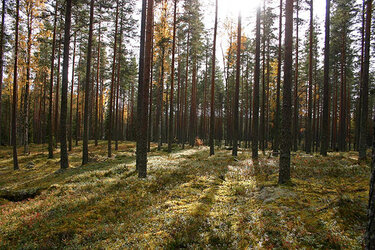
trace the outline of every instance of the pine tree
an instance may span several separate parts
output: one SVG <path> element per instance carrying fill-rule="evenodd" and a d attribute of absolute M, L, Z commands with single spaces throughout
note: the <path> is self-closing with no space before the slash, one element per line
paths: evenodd
<path fill-rule="evenodd" d="M 87 59 L 86 72 L 85 87 L 84 118 L 84 125 L 83 144 L 82 161 L 82 165 L 84 165 L 88 163 L 88 150 L 89 128 L 89 106 L 91 105 L 90 101 L 91 95 L 91 88 L 90 84 L 91 70 L 92 47 L 93 26 L 94 18 L 94 0 L 90 0 L 90 14 L 89 33 L 88 42 Z"/>
<path fill-rule="evenodd" d="M 53 87 L 54 73 L 55 53 L 56 41 L 57 21 L 58 6 L 57 4 L 58 2 L 56 1 L 55 7 L 53 32 L 52 49 L 51 58 L 50 75 L 49 98 L 49 108 L 47 121 L 48 145 L 48 150 L 49 152 L 48 157 L 49 159 L 53 158 L 53 131 L 52 118 L 53 98 Z"/>
<path fill-rule="evenodd" d="M 237 45 L 236 66 L 236 84 L 235 89 L 234 110 L 234 127 L 233 134 L 234 132 L 233 141 L 233 149 L 232 154 L 233 156 L 237 156 L 238 147 L 239 123 L 239 93 L 240 77 L 241 51 L 241 15 L 239 12 L 238 18 L 238 22 L 237 41 Z"/>
<path fill-rule="evenodd" d="M 169 111 L 170 109 L 169 122 L 169 127 L 168 148 L 168 152 L 171 152 L 172 148 L 172 143 L 174 135 L 173 132 L 173 111 L 174 113 L 173 106 L 174 85 L 174 80 L 175 70 L 174 66 L 175 62 L 175 56 L 176 36 L 176 25 L 177 5 L 177 0 L 174 0 L 174 4 L 173 23 L 173 34 L 172 51 L 172 55 L 171 76 L 171 81 L 170 102 L 170 106 Z"/>
<path fill-rule="evenodd" d="M 323 107 L 322 128 L 321 149 L 320 154 L 326 157 L 328 148 L 329 138 L 329 130 L 330 132 L 329 123 L 329 109 L 330 111 L 329 102 L 330 98 L 329 85 L 329 66 L 330 44 L 330 0 L 326 0 L 326 8 L 325 31 L 325 38 L 324 61 L 324 82 L 323 103 Z"/>
<path fill-rule="evenodd" d="M 117 0 L 116 3 L 116 15 L 115 19 L 114 48 L 113 53 L 112 72 L 110 88 L 109 107 L 108 113 L 109 113 L 107 133 L 108 139 L 108 157 L 110 158 L 112 155 L 112 139 L 113 111 L 113 100 L 114 92 L 115 78 L 116 60 L 117 40 L 118 26 L 119 6 L 119 0 Z"/>
<path fill-rule="evenodd" d="M 153 10 L 154 0 L 148 0 L 147 7 L 147 19 L 146 32 L 142 32 L 142 24 L 141 27 L 141 36 L 146 33 L 145 43 L 144 58 L 143 81 L 139 81 L 138 91 L 137 114 L 137 134 L 136 157 L 136 165 L 138 172 L 138 178 L 146 178 L 147 174 L 147 135 L 147 122 L 148 102 L 149 88 L 150 80 L 151 62 L 152 40 L 153 18 Z M 141 38 L 141 40 L 141 50 L 143 47 Z M 143 5 L 142 8 L 146 8 Z M 141 54 L 142 57 L 142 51 Z"/>
<path fill-rule="evenodd" d="M 366 160 L 367 140 L 368 106 L 369 78 L 370 53 L 371 22 L 372 6 L 372 0 L 367 0 L 366 19 L 365 38 L 364 61 L 363 67 L 362 86 L 362 94 L 361 117 L 360 132 L 359 155 L 359 160 Z M 372 235 L 375 231 L 375 225 L 372 230 L 373 230 Z"/>
<path fill-rule="evenodd" d="M 292 77 L 292 56 L 293 34 L 293 0 L 286 0 L 286 5 L 285 14 L 286 18 L 285 25 L 285 47 L 284 70 L 284 76 L 283 97 L 282 120 L 282 137 L 280 158 L 279 169 L 279 179 L 278 181 L 281 185 L 290 181 L 290 159 L 291 137 L 291 122 L 289 118 L 291 115 L 291 99 Z"/>
<path fill-rule="evenodd" d="M 12 137 L 13 155 L 13 160 L 14 170 L 18 170 L 19 168 L 17 154 L 17 117 L 18 87 L 17 77 L 18 67 L 18 57 L 19 35 L 19 0 L 16 0 L 16 12 L 15 33 L 14 57 L 13 86 L 13 93 L 12 114 L 12 132 L 11 139 Z"/>
<path fill-rule="evenodd" d="M 1 25 L 0 44 L 0 124 L 2 124 L 2 93 L 3 79 L 3 75 L 4 57 L 4 41 L 5 19 L 6 4 L 6 0 L 3 0 L 2 3 Z M 2 139 L 2 128 L 0 125 L 0 144 L 1 146 L 3 142 Z"/>
<path fill-rule="evenodd" d="M 64 32 L 64 43 L 63 64 L 63 68 L 61 92 L 61 103 L 60 126 L 60 165 L 61 169 L 67 169 L 69 165 L 68 159 L 67 144 L 66 137 L 67 131 L 66 127 L 67 123 L 66 124 L 67 110 L 67 98 L 68 80 L 69 58 L 70 40 L 71 18 L 72 0 L 67 0 L 66 5 L 65 23 Z"/>
<path fill-rule="evenodd" d="M 260 10 L 260 5 L 257 9 L 256 26 L 256 42 L 255 63 L 254 81 L 253 108 L 253 115 L 252 136 L 252 157 L 256 159 L 258 158 L 258 133 L 259 129 L 258 125 L 259 109 L 259 88 L 260 66 Z"/>
<path fill-rule="evenodd" d="M 211 85 L 211 92 L 210 121 L 210 133 L 209 137 L 210 151 L 210 155 L 214 155 L 214 142 L 215 122 L 215 77 L 216 57 L 216 45 L 217 27 L 218 7 L 218 0 L 216 0 L 215 11 L 214 32 L 213 44 L 212 51 L 212 64 Z"/>

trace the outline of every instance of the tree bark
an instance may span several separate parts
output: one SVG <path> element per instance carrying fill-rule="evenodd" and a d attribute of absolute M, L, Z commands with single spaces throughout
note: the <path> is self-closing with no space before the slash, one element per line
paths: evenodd
<path fill-rule="evenodd" d="M 56 1 L 54 21 L 54 29 L 53 34 L 52 49 L 50 73 L 50 79 L 49 100 L 49 108 L 47 121 L 48 139 L 48 152 L 49 150 L 48 158 L 51 159 L 53 158 L 53 133 L 52 118 L 53 98 L 53 91 L 54 71 L 55 52 L 56 42 L 56 36 L 57 16 L 58 6 Z"/>
<path fill-rule="evenodd" d="M 235 88 L 234 105 L 234 116 L 233 145 L 232 156 L 237 156 L 238 151 L 239 119 L 239 95 L 240 75 L 241 51 L 241 15 L 239 12 L 238 18 L 238 22 L 237 41 L 237 45 L 236 66 L 236 84 Z"/>
<path fill-rule="evenodd" d="M 305 139 L 306 153 L 311 153 L 312 131 L 312 118 L 313 86 L 313 52 L 312 54 L 313 46 L 313 1 L 311 0 L 310 3 L 310 18 L 309 49 L 309 71 L 308 80 L 309 84 L 308 97 L 308 111 L 307 126 L 305 130 L 305 135 L 306 135 Z"/>
<path fill-rule="evenodd" d="M 17 154 L 17 104 L 18 100 L 17 96 L 18 92 L 17 78 L 18 64 L 18 59 L 19 33 L 18 35 L 19 27 L 19 0 L 16 0 L 16 13 L 15 34 L 15 50 L 14 48 L 15 54 L 14 61 L 13 82 L 13 92 L 12 113 L 12 134 L 13 158 L 13 162 L 14 170 L 18 170 L 19 168 Z"/>
<path fill-rule="evenodd" d="M 151 61 L 152 41 L 153 19 L 153 10 L 154 0 L 148 0 L 147 13 L 147 19 L 146 34 L 144 54 L 144 61 L 143 80 L 139 82 L 138 92 L 137 119 L 137 134 L 136 157 L 136 165 L 138 172 L 138 178 L 146 178 L 147 174 L 147 135 L 147 122 L 149 86 L 150 82 Z M 144 37 L 145 30 L 142 27 L 144 27 L 144 21 L 142 17 L 141 32 L 141 52 L 140 57 L 142 57 L 143 51 L 142 36 Z M 143 17 L 143 13 L 145 6 L 142 6 L 142 15 Z"/>
<path fill-rule="evenodd" d="M 215 11 L 214 33 L 212 52 L 212 64 L 211 85 L 211 98 L 210 119 L 210 133 L 209 137 L 210 151 L 210 155 L 214 155 L 214 142 L 215 122 L 215 77 L 216 57 L 216 43 L 217 29 L 218 9 L 218 0 L 216 0 Z"/>
<path fill-rule="evenodd" d="M 172 152 L 172 144 L 174 135 L 173 132 L 173 111 L 174 113 L 173 106 L 174 85 L 174 78 L 175 70 L 174 66 L 175 62 L 175 58 L 176 30 L 177 1 L 178 0 L 174 0 L 174 4 L 173 25 L 173 36 L 172 51 L 172 55 L 171 76 L 171 83 L 170 98 L 170 102 L 169 129 L 168 148 L 168 152 Z"/>
<path fill-rule="evenodd" d="M 360 141 L 359 160 L 363 161 L 366 159 L 367 139 L 367 135 L 368 111 L 369 77 L 370 54 L 370 50 L 371 40 L 370 41 L 371 33 L 371 24 L 372 4 L 372 0 L 367 0 L 366 20 L 365 37 L 365 41 L 364 62 L 363 66 L 362 89 L 362 97 L 361 118 Z M 375 231 L 375 225 L 373 225 L 373 235 Z M 375 244 L 371 246 L 375 248 Z M 374 234 L 372 239 L 375 238 Z"/>
<path fill-rule="evenodd" d="M 279 17 L 279 21 L 278 52 L 278 57 L 277 72 L 277 76 L 276 97 L 276 108 L 274 122 L 275 125 L 274 130 L 275 128 L 274 137 L 274 145 L 273 149 L 274 153 L 278 153 L 279 149 L 279 132 L 280 114 L 280 93 L 281 73 L 281 56 L 282 36 L 282 6 L 283 2 L 284 1 L 280 0 L 280 5 L 279 9 L 280 9 Z M 297 22 L 298 24 L 298 19 Z"/>
<path fill-rule="evenodd" d="M 83 165 L 87 164 L 89 159 L 88 155 L 88 151 L 89 129 L 89 110 L 91 94 L 91 88 L 90 84 L 91 70 L 92 48 L 93 23 L 94 19 L 94 0 L 90 0 L 90 17 L 89 30 L 88 45 L 87 56 L 86 61 L 87 59 L 86 70 L 85 87 L 84 120 L 84 126 L 83 141 L 82 164 Z"/>
<path fill-rule="evenodd" d="M 325 32 L 325 38 L 324 61 L 324 73 L 323 106 L 322 132 L 321 145 L 320 154 L 327 157 L 327 153 L 329 141 L 329 133 L 330 129 L 329 124 L 329 118 L 330 120 L 329 114 L 330 106 L 329 101 L 330 97 L 329 84 L 329 66 L 330 44 L 330 0 L 326 0 L 326 9 Z"/>
<path fill-rule="evenodd" d="M 67 0 L 66 5 L 65 23 L 64 34 L 64 43 L 63 66 L 62 84 L 61 99 L 61 104 L 60 127 L 60 165 L 61 169 L 67 169 L 69 165 L 68 158 L 67 146 L 66 137 L 67 131 L 66 127 L 67 109 L 67 98 L 68 80 L 69 58 L 70 40 L 71 18 L 72 0 Z"/>
<path fill-rule="evenodd" d="M 69 143 L 68 150 L 71 151 L 72 151 L 72 130 L 73 105 L 74 86 L 74 81 L 75 63 L 76 44 L 76 31 L 74 34 L 73 57 L 72 64 L 72 72 L 71 89 L 70 108 L 69 128 Z"/>
<path fill-rule="evenodd" d="M 101 23 L 99 19 L 98 37 L 97 60 L 96 85 L 96 96 L 95 101 L 96 99 L 95 108 L 95 136 L 94 134 L 95 140 L 95 146 L 98 146 L 98 134 L 99 136 L 98 126 L 99 106 L 99 94 L 100 70 L 100 59 L 101 53 L 100 55 L 101 45 Z"/>
<path fill-rule="evenodd" d="M 0 44 L 0 124 L 2 124 L 2 92 L 3 78 L 3 74 L 4 56 L 3 58 L 4 50 L 4 36 L 5 18 L 6 4 L 6 0 L 3 0 L 2 3 L 2 10 L 1 25 Z M 2 129 L 0 125 L 0 147 L 2 144 Z"/>
<path fill-rule="evenodd" d="M 375 249 L 375 127 L 374 125 L 373 132 L 372 152 L 371 173 L 370 185 L 369 196 L 369 201 L 367 213 L 368 220 L 365 235 L 365 249 L 367 250 L 371 250 Z M 374 124 L 375 122 L 375 116 L 373 122 Z M 371 3 L 367 5 L 370 7 Z"/>
<path fill-rule="evenodd" d="M 252 138 L 252 157 L 256 159 L 258 158 L 258 136 L 259 128 L 258 124 L 259 112 L 259 89 L 260 67 L 260 8 L 259 6 L 257 10 L 256 25 L 256 41 L 255 64 L 254 82 L 253 105 L 253 115 Z"/>
<path fill-rule="evenodd" d="M 279 168 L 279 184 L 283 184 L 290 181 L 290 159 L 291 137 L 291 120 L 288 118 L 291 117 L 291 99 L 292 77 L 292 56 L 293 34 L 293 0 L 286 0 L 286 10 L 285 17 L 286 15 L 285 28 L 285 47 L 284 70 L 284 79 L 283 94 L 282 125 L 282 135 L 281 150 Z"/>
<path fill-rule="evenodd" d="M 298 93 L 299 77 L 299 0 L 296 0 L 296 42 L 295 49 L 296 53 L 295 62 L 295 69 L 294 100 L 294 105 L 293 124 L 293 151 L 297 151 L 298 147 L 299 127 L 299 97 Z"/>
<path fill-rule="evenodd" d="M 57 69 L 56 91 L 55 94 L 55 105 L 54 122 L 55 142 L 55 147 L 57 147 L 57 141 L 59 137 L 58 135 L 59 131 L 59 119 L 58 121 L 59 113 L 59 100 L 60 82 L 60 65 L 61 59 L 60 61 L 61 53 L 61 31 L 59 34 L 58 44 L 59 42 L 58 50 Z"/>
<path fill-rule="evenodd" d="M 29 101 L 30 81 L 30 73 L 31 55 L 32 39 L 31 41 L 32 34 L 33 12 L 33 3 L 34 2 L 30 1 L 26 3 L 27 21 L 28 38 L 27 39 L 27 49 L 26 70 L 26 81 L 25 86 L 24 107 L 24 140 L 25 138 L 24 145 L 24 152 L 27 156 L 29 153 L 29 105 L 30 99 Z"/>
<path fill-rule="evenodd" d="M 116 3 L 116 15 L 115 20 L 114 47 L 113 56 L 112 69 L 112 73 L 110 89 L 109 110 L 108 109 L 109 114 L 108 125 L 107 135 L 108 137 L 108 157 L 110 158 L 112 155 L 112 127 L 113 121 L 112 123 L 113 109 L 113 96 L 114 92 L 115 76 L 116 60 L 117 40 L 118 23 L 119 7 L 119 1 L 117 0 Z"/>

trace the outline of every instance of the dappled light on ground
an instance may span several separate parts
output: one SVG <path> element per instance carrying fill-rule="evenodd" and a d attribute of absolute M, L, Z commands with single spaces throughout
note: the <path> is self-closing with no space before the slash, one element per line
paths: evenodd
<path fill-rule="evenodd" d="M 134 143 L 119 144 L 119 151 L 110 159 L 106 158 L 106 144 L 102 143 L 97 147 L 89 145 L 92 150 L 91 163 L 84 167 L 80 167 L 80 147 L 75 147 L 70 155 L 70 161 L 72 168 L 62 173 L 55 173 L 59 166 L 57 158 L 46 161 L 47 153 L 35 153 L 20 157 L 21 171 L 13 172 L 7 149 L 2 150 L 0 161 L 0 189 L 13 191 L 40 188 L 41 192 L 35 198 L 14 202 L 1 198 L 0 229 L 0 247 L 13 248 L 75 248 L 84 246 L 88 248 L 210 248 L 302 248 L 361 248 L 365 225 L 368 194 L 369 168 L 365 165 L 358 165 L 352 153 L 331 154 L 328 158 L 299 154 L 293 155 L 292 174 L 292 184 L 285 186 L 277 186 L 278 158 L 262 155 L 255 165 L 248 151 L 242 151 L 237 158 L 233 158 L 230 151 L 218 149 L 216 155 L 208 157 L 209 151 L 208 147 L 176 149 L 170 154 L 152 149 L 149 159 L 149 171 L 147 179 L 138 179 L 135 170 Z M 31 150 L 43 152 L 38 145 Z M 27 163 L 32 167 L 26 168 Z"/>

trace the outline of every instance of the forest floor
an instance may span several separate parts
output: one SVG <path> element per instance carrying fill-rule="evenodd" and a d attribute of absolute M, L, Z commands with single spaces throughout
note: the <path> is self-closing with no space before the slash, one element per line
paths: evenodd
<path fill-rule="evenodd" d="M 106 155 L 107 143 L 103 141 L 96 147 L 90 143 L 91 164 L 81 167 L 81 146 L 74 147 L 69 157 L 71 168 L 59 173 L 59 156 L 57 151 L 54 159 L 47 160 L 46 145 L 31 145 L 31 155 L 24 156 L 20 153 L 20 171 L 12 171 L 11 147 L 0 147 L 0 197 L 0 241 L 0 248 L 47 248 L 132 248 L 136 249 L 153 248 L 210 248 L 214 249 L 263 248 L 338 248 L 362 249 L 366 219 L 370 170 L 367 164 L 358 165 L 356 152 L 331 153 L 325 158 L 318 155 L 309 155 L 299 152 L 292 156 L 292 184 L 277 186 L 278 170 L 278 158 L 260 153 L 259 161 L 253 162 L 249 151 L 240 151 L 238 158 L 231 157 L 231 150 L 217 150 L 215 155 L 210 157 L 208 147 L 180 149 L 176 147 L 171 154 L 153 149 L 149 156 L 148 179 L 138 179 L 135 170 L 135 142 L 120 142 L 119 149 L 110 160 Z"/>

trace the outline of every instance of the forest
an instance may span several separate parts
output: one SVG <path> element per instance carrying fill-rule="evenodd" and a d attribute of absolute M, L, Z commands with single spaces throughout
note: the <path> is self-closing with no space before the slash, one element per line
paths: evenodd
<path fill-rule="evenodd" d="M 0 249 L 333 249 L 375 249 L 375 20 L 373 0 L 30 0 L 1 0 L 0 69 Z"/>

